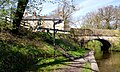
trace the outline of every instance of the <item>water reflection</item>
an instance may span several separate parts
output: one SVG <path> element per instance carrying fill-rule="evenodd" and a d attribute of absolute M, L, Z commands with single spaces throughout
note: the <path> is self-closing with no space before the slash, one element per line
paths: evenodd
<path fill-rule="evenodd" d="M 102 54 L 102 59 L 109 59 L 111 57 L 111 53 L 108 51 L 103 51 Z"/>
<path fill-rule="evenodd" d="M 96 60 L 98 64 L 100 71 L 101 72 L 120 72 L 120 52 L 115 52 L 109 51 L 111 52 L 99 52 L 95 54 Z"/>

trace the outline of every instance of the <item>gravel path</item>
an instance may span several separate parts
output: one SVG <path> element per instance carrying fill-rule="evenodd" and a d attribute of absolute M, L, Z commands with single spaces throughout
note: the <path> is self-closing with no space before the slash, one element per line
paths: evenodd
<path fill-rule="evenodd" d="M 53 71 L 54 72 L 83 72 L 83 69 L 89 69 L 93 72 L 99 72 L 99 70 L 96 62 L 94 56 L 94 51 L 90 51 L 84 58 L 75 59 L 75 60 L 67 63 L 64 68 L 60 68 Z M 91 68 L 84 67 L 84 64 L 88 62 L 92 63 L 91 64 Z"/>
<path fill-rule="evenodd" d="M 84 63 L 76 62 L 78 61 L 72 61 L 74 62 L 69 62 L 66 66 L 65 68 L 61 68 L 53 71 L 54 72 L 83 72 L 81 71 L 83 67 L 82 67 Z"/>

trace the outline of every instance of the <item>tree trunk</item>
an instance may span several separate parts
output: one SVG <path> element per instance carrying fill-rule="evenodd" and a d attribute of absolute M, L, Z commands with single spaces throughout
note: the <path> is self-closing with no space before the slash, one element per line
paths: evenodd
<path fill-rule="evenodd" d="M 106 20 L 106 29 L 111 29 L 110 22 L 109 20 Z"/>
<path fill-rule="evenodd" d="M 29 0 L 18 0 L 18 4 L 17 9 L 14 15 L 13 22 L 13 26 L 14 30 L 13 31 L 14 33 L 18 33 L 19 31 L 20 23 L 22 19 L 25 9 Z"/>

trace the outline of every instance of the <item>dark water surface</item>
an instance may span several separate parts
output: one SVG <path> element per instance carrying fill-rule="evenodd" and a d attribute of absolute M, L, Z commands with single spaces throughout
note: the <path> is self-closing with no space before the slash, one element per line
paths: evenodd
<path fill-rule="evenodd" d="M 100 52 L 99 52 L 95 54 L 96 60 L 98 64 L 98 66 L 100 70 L 100 72 L 120 72 L 120 52 L 115 52 L 111 51 L 106 53 Z"/>

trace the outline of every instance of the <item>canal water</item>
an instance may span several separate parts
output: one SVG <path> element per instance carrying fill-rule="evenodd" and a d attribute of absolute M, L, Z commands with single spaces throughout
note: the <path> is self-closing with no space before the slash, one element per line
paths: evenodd
<path fill-rule="evenodd" d="M 87 49 L 88 48 L 92 50 L 95 50 L 95 57 L 99 68 L 100 72 L 120 72 L 120 52 L 111 51 L 107 52 L 102 52 L 101 49 L 102 43 L 96 40 L 92 40 L 94 41 L 89 41 L 87 45 Z M 110 51 L 112 49 L 111 47 Z"/>
<path fill-rule="evenodd" d="M 112 51 L 108 52 L 102 52 L 100 51 L 96 53 L 95 56 L 98 66 L 100 70 L 100 72 L 120 72 L 120 52 L 116 52 Z"/>

